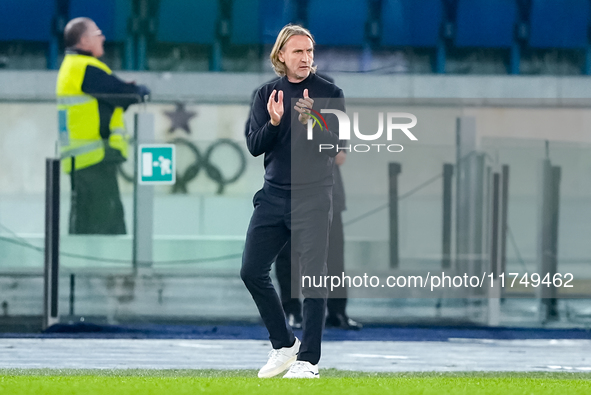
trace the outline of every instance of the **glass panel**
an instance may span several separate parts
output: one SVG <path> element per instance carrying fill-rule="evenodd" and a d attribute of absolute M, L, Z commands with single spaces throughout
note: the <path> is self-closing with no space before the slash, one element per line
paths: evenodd
<path fill-rule="evenodd" d="M 477 138 L 475 145 L 480 168 L 479 203 L 482 228 L 468 235 L 479 238 L 481 251 L 465 257 L 479 261 L 469 269 L 489 277 L 491 261 L 494 175 L 508 165 L 508 205 L 504 301 L 499 307 L 499 324 L 539 326 L 555 308 L 561 326 L 578 326 L 588 315 L 589 281 L 591 182 L 588 176 L 591 146 L 577 142 L 585 129 L 588 106 L 571 102 L 563 107 L 536 107 L 527 101 L 507 103 L 424 101 L 417 99 L 412 102 L 349 100 L 346 111 L 358 113 L 364 135 L 378 130 L 377 113 L 400 112 L 415 114 L 419 122 L 412 130 L 419 141 L 411 141 L 398 130 L 390 143 L 404 145 L 403 152 L 362 152 L 367 141 L 352 136 L 351 149 L 341 170 L 345 187 L 347 208 L 343 213 L 345 240 L 345 271 L 348 276 L 378 276 L 382 282 L 389 276 L 461 274 L 468 269 L 458 267 L 457 216 L 469 209 L 458 205 L 457 166 L 451 179 L 450 267 L 444 267 L 443 239 L 444 211 L 444 164 L 456 165 L 458 117 L 474 117 Z M 95 322 L 239 320 L 258 321 L 257 310 L 239 276 L 244 239 L 252 211 L 253 195 L 263 186 L 264 156 L 254 157 L 247 150 L 244 138 L 244 125 L 249 109 L 245 104 L 159 103 L 131 107 L 124 116 L 131 132 L 136 112 L 154 115 L 154 142 L 176 145 L 177 184 L 153 187 L 153 258 L 145 271 L 135 272 L 133 264 L 134 220 L 133 153 L 121 167 L 118 177 L 127 235 L 70 235 L 69 230 L 71 203 L 71 177 L 61 173 L 60 230 L 60 314 L 64 322 L 83 319 Z M 45 158 L 56 156 L 58 114 L 54 102 L 1 102 L 0 116 L 7 121 L 0 124 L 0 165 L 4 172 L 0 186 L 0 281 L 7 315 L 42 315 L 45 204 Z M 407 287 L 401 295 L 371 291 L 372 287 L 350 287 L 349 315 L 367 322 L 416 321 L 489 323 L 489 290 L 453 296 L 431 291 L 431 282 L 425 291 Z M 532 273 L 540 272 L 544 159 L 559 170 L 557 268 L 564 285 L 572 273 L 572 289 L 560 288 L 554 307 L 538 298 L 544 295 L 539 287 L 532 287 Z M 398 267 L 390 267 L 390 163 L 400 163 L 398 178 Z M 519 273 L 514 287 L 507 286 L 514 278 L 508 273 Z M 521 281 L 527 271 L 528 285 Z"/>

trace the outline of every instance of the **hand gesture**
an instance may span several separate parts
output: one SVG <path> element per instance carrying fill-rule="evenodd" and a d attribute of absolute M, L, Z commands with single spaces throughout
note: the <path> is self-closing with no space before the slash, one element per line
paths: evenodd
<path fill-rule="evenodd" d="M 277 101 L 275 101 L 276 90 L 273 90 L 269 98 L 267 105 L 267 109 L 269 113 L 271 119 L 271 123 L 275 126 L 279 125 L 284 112 L 283 103 L 283 92 L 280 90 L 277 95 Z"/>
<path fill-rule="evenodd" d="M 304 97 L 298 100 L 294 109 L 300 113 L 298 119 L 302 124 L 306 125 L 310 117 L 310 113 L 313 106 L 314 100 L 308 96 L 308 89 L 304 89 L 303 94 Z"/>

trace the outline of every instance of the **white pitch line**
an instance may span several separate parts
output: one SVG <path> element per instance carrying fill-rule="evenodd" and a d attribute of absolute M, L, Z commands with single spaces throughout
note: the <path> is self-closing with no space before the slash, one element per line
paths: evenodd
<path fill-rule="evenodd" d="M 591 372 L 588 340 L 495 340 L 464 339 L 444 342 L 360 341 L 328 341 L 323 343 L 320 367 L 362 371 L 387 372 L 430 371 L 565 371 Z M 88 369 L 258 369 L 267 361 L 267 354 L 271 347 L 268 341 L 250 340 L 107 339 L 0 339 L 0 369 L 13 368 Z"/>
<path fill-rule="evenodd" d="M 348 354 L 348 355 L 353 357 L 368 358 L 374 358 L 393 359 L 409 359 L 409 357 L 407 356 L 386 355 L 371 354 Z"/>

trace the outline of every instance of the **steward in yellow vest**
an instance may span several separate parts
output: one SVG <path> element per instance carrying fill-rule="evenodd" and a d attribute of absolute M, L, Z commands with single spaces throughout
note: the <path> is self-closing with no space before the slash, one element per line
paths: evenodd
<path fill-rule="evenodd" d="M 123 114 L 129 105 L 140 102 L 150 91 L 144 86 L 127 83 L 114 76 L 109 67 L 98 59 L 104 54 L 103 45 L 105 38 L 94 22 L 87 18 L 76 18 L 67 24 L 64 33 L 65 43 L 67 48 L 65 57 L 59 71 L 56 89 L 58 109 L 59 137 L 63 170 L 72 175 L 72 202 L 70 216 L 70 234 L 126 234 L 122 205 L 117 182 L 117 167 L 128 157 L 128 144 L 129 138 L 126 132 Z M 71 169 L 74 162 L 76 169 Z"/>

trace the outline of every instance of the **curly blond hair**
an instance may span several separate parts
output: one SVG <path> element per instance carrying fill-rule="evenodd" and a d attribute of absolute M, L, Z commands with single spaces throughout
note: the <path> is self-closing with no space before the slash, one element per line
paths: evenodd
<path fill-rule="evenodd" d="M 313 45 L 315 45 L 315 41 L 309 30 L 299 25 L 289 24 L 282 28 L 278 35 L 275 43 L 270 54 L 270 60 L 273 68 L 276 74 L 281 77 L 286 76 L 286 67 L 284 63 L 279 60 L 279 53 L 283 48 L 287 41 L 293 36 L 299 35 L 306 36 L 312 41 Z M 311 66 L 311 72 L 316 72 L 316 66 Z"/>

